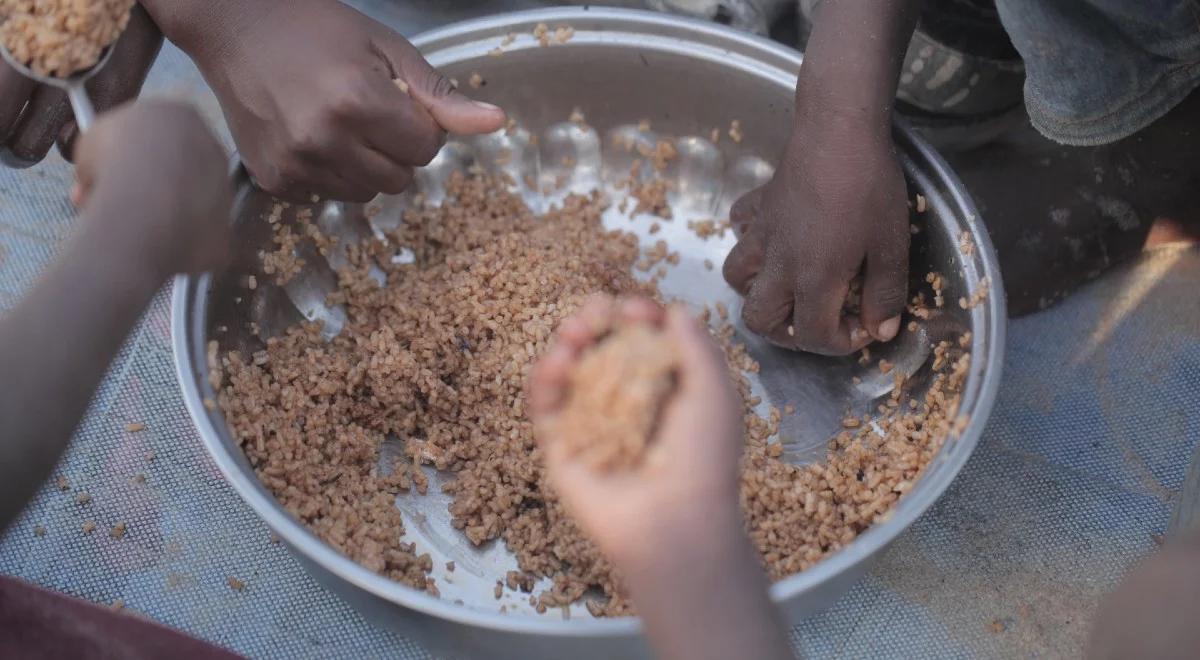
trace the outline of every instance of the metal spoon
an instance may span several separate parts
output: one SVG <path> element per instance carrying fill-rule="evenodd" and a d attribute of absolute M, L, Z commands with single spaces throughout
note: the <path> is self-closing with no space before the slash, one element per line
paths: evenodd
<path fill-rule="evenodd" d="M 12 56 L 7 47 L 0 45 L 0 55 L 7 64 L 24 76 L 42 84 L 63 90 L 67 95 L 73 111 L 78 130 L 83 133 L 91 126 L 95 118 L 95 110 L 85 88 L 85 82 L 101 70 L 111 57 L 113 50 L 112 46 L 105 48 L 96 64 L 89 68 L 75 73 L 65 78 L 38 74 Z"/>

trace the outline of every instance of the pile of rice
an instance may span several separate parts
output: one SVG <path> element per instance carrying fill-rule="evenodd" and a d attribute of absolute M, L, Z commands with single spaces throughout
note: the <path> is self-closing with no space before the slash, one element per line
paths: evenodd
<path fill-rule="evenodd" d="M 475 545 L 499 538 L 516 557 L 523 574 L 494 577 L 529 592 L 536 577 L 551 578 L 554 587 L 529 597 L 539 610 L 573 603 L 591 589 L 600 589 L 607 598 L 586 601 L 594 616 L 631 614 L 619 576 L 572 520 L 550 488 L 524 407 L 528 369 L 548 345 L 556 325 L 592 294 L 659 296 L 654 278 L 644 283 L 633 277 L 639 262 L 663 259 L 664 245 L 643 251 L 632 234 L 604 229 L 600 219 L 607 202 L 598 194 L 568 197 L 561 207 L 538 216 L 500 182 L 481 176 L 454 176 L 442 206 L 416 205 L 395 232 L 360 245 L 332 246 L 302 213 L 296 232 L 274 222 L 288 251 L 296 240 L 314 240 L 321 250 L 346 249 L 352 267 L 343 270 L 332 302 L 344 305 L 348 321 L 338 336 L 326 343 L 314 324 L 295 327 L 254 354 L 209 349 L 219 381 L 219 405 L 260 478 L 290 512 L 338 550 L 372 570 L 414 587 L 436 592 L 430 557 L 402 542 L 403 525 L 394 501 L 398 492 L 428 488 L 422 465 L 451 473 L 452 523 Z M 913 484 L 953 428 L 969 357 L 958 345 L 939 344 L 935 383 L 921 401 L 906 400 L 904 376 L 898 373 L 895 394 L 874 419 L 846 419 L 844 432 L 831 442 L 827 462 L 799 468 L 781 460 L 782 447 L 775 439 L 782 413 L 774 407 L 762 418 L 745 374 L 758 371 L 718 307 L 717 315 L 703 314 L 723 348 L 745 407 L 746 441 L 740 496 L 748 531 L 771 578 L 778 579 L 804 569 L 847 544 L 884 515 Z M 381 467 L 379 450 L 388 437 L 403 439 L 406 457 Z M 369 274 L 373 267 L 387 274 L 383 287 Z M 392 259 L 399 249 L 410 250 L 415 259 Z"/>

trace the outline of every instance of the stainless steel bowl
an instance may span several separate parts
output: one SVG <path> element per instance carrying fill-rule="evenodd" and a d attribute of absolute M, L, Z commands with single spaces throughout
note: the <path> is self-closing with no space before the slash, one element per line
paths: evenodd
<path fill-rule="evenodd" d="M 449 143 L 433 164 L 419 174 L 417 189 L 436 201 L 447 173 L 472 163 L 513 173 L 516 187 L 536 209 L 564 194 L 541 195 L 524 182 L 526 173 L 539 182 L 562 182 L 566 190 L 606 189 L 620 200 L 611 183 L 628 171 L 630 154 L 611 145 L 612 134 L 647 140 L 636 125 L 647 118 L 656 134 L 676 138 L 680 154 L 671 173 L 680 183 L 671 200 L 676 214 L 652 240 L 663 238 L 684 255 L 662 284 L 666 294 L 695 303 L 726 302 L 736 312 L 739 299 L 703 261 L 720 264 L 734 239 L 702 241 L 686 229 L 686 220 L 724 216 L 734 198 L 766 180 L 789 132 L 799 54 L 774 43 L 713 25 L 657 14 L 607 9 L 562 9 L 512 14 L 458 24 L 415 39 L 432 64 L 464 83 L 477 71 L 488 84 L 471 93 L 507 108 L 522 130 Z M 259 269 L 257 251 L 270 246 L 270 228 L 260 219 L 271 201 L 247 186 L 239 201 L 237 265 L 219 277 L 178 278 L 173 293 L 172 328 L 176 362 L 187 406 L 210 453 L 230 483 L 318 579 L 368 616 L 445 656 L 504 658 L 633 658 L 647 655 L 637 619 L 594 619 L 578 607 L 568 620 L 558 611 L 539 616 L 518 599 L 495 600 L 491 587 L 515 562 L 499 543 L 476 549 L 448 525 L 447 498 L 437 492 L 438 474 L 428 495 L 398 498 L 409 538 L 433 555 L 438 568 L 452 558 L 457 565 L 452 584 L 439 575 L 440 599 L 382 578 L 337 553 L 286 513 L 259 482 L 217 410 L 207 410 L 202 401 L 213 396 L 206 364 L 206 342 L 216 337 L 225 348 L 254 346 L 250 322 L 268 336 L 303 318 L 323 320 L 330 334 L 341 329 L 342 311 L 325 305 L 325 295 L 335 284 L 330 264 L 314 253 L 305 254 L 307 269 L 284 288 L 275 287 Z M 993 249 L 968 195 L 937 154 L 901 125 L 895 131 L 911 186 L 929 201 L 913 251 L 914 275 L 937 269 L 948 277 L 948 300 L 975 294 L 985 276 L 992 285 L 986 303 L 967 311 L 949 304 L 942 315 L 876 352 L 927 383 L 930 343 L 971 330 L 974 358 L 960 408 L 971 420 L 963 436 L 950 440 L 891 517 L 811 569 L 775 584 L 770 593 L 791 622 L 830 605 L 865 572 L 869 560 L 935 502 L 968 458 L 989 415 L 1000 376 L 1005 324 L 1003 293 Z M 799 411 L 785 420 L 781 434 L 791 461 L 819 458 L 847 408 L 866 411 L 891 390 L 891 380 L 852 359 L 832 359 L 777 351 L 741 329 L 740 337 L 763 366 L 754 384 L 766 403 L 794 403 Z M 345 240 L 364 237 L 399 219 L 412 193 L 382 200 L 383 212 L 368 220 L 359 206 L 326 203 L 318 209 L 321 227 Z M 541 48 L 529 34 L 542 23 L 574 27 L 574 37 L 565 44 Z M 649 217 L 630 222 L 613 209 L 605 220 L 648 237 Z M 961 232 L 969 231 L 977 249 L 966 258 L 957 247 Z M 724 133 L 736 118 L 745 136 L 738 144 Z M 587 128 L 565 121 L 576 106 L 585 112 Z M 498 56 L 489 55 L 511 32 L 522 35 Z M 717 126 L 724 135 L 715 145 L 708 137 Z M 259 284 L 253 291 L 245 286 L 251 274 Z"/>

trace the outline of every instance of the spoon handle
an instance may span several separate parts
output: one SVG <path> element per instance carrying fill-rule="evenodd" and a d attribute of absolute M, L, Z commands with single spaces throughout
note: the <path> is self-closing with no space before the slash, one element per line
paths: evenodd
<path fill-rule="evenodd" d="M 93 123 L 95 118 L 95 110 L 86 90 L 85 84 L 81 81 L 70 84 L 67 90 L 68 96 L 75 118 L 78 130 L 81 134 L 87 131 Z"/>

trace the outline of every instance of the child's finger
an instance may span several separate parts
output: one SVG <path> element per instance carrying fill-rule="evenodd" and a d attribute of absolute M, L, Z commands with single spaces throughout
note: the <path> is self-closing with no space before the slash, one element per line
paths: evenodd
<path fill-rule="evenodd" d="M 585 322 L 590 330 L 593 339 L 607 332 L 610 328 L 616 302 L 611 296 L 603 295 L 597 295 L 589 298 L 578 311 L 575 317 Z"/>
<path fill-rule="evenodd" d="M 697 458 L 707 455 L 705 451 L 696 452 L 698 440 L 705 446 L 711 440 L 720 444 L 734 433 L 732 429 L 720 428 L 741 418 L 730 384 L 728 370 L 719 349 L 706 330 L 681 307 L 674 306 L 668 310 L 664 329 L 671 337 L 680 353 L 680 369 L 677 391 L 663 412 L 660 428 L 667 432 L 660 433 L 658 439 L 664 454 L 673 454 L 676 460 L 685 456 Z"/>
<path fill-rule="evenodd" d="M 564 439 L 555 434 L 555 426 L 553 417 L 541 417 L 535 420 L 535 437 L 552 487 L 563 499 L 563 503 L 577 516 L 596 506 L 596 502 L 603 501 L 603 495 L 607 492 L 606 485 L 612 477 L 599 472 L 573 454 Z"/>
<path fill-rule="evenodd" d="M 556 333 L 554 340 L 556 344 L 561 344 L 566 346 L 576 353 L 580 352 L 595 341 L 596 332 L 591 322 L 579 316 L 573 316 L 562 321 Z"/>
<path fill-rule="evenodd" d="M 681 392 L 712 392 L 727 379 L 726 366 L 718 348 L 707 331 L 704 330 L 697 320 L 693 319 L 684 307 L 676 305 L 667 310 L 664 329 L 675 342 L 681 354 L 682 373 L 680 377 Z"/>
<path fill-rule="evenodd" d="M 80 208 L 84 206 L 91 195 L 95 182 L 95 168 L 91 166 L 85 167 L 79 166 L 76 171 L 76 182 L 74 183 L 70 192 L 70 198 L 72 203 L 75 207 Z M 82 161 L 82 157 L 78 160 Z"/>
<path fill-rule="evenodd" d="M 73 205 L 78 208 L 82 206 L 86 199 L 86 193 L 85 189 L 81 183 L 77 181 L 72 186 L 70 192 L 70 200 Z"/>
<path fill-rule="evenodd" d="M 78 206 L 85 204 L 90 196 L 105 160 L 109 157 L 113 140 L 111 136 L 113 121 L 109 116 L 101 116 L 89 132 L 79 139 L 74 153 L 76 168 L 76 188 L 79 192 L 72 191 L 72 201 Z"/>
<path fill-rule="evenodd" d="M 569 382 L 570 369 L 576 358 L 576 354 L 572 347 L 560 341 L 556 341 L 552 346 L 535 365 L 530 376 L 529 395 L 530 414 L 536 417 L 551 414 L 562 405 Z"/>
<path fill-rule="evenodd" d="M 614 302 L 610 296 L 594 296 L 586 301 L 576 313 L 561 322 L 556 332 L 555 342 L 566 345 L 577 355 L 596 341 L 609 328 Z"/>
<path fill-rule="evenodd" d="M 622 301 L 618 314 L 622 321 L 633 323 L 644 323 L 657 327 L 661 327 L 666 315 L 665 309 L 657 303 L 647 298 L 641 297 L 636 297 Z"/>
<path fill-rule="evenodd" d="M 530 375 L 529 393 L 531 415 L 545 415 L 554 412 L 563 402 L 569 383 L 571 368 L 585 349 L 592 344 L 607 325 L 611 317 L 614 301 L 608 296 L 597 296 L 588 300 L 576 314 L 564 320 L 559 326 L 550 349 L 539 359 Z"/>

